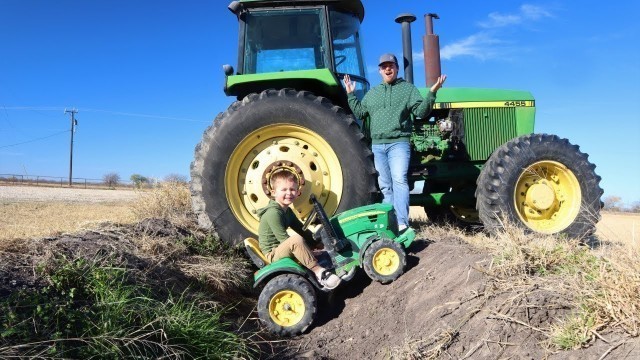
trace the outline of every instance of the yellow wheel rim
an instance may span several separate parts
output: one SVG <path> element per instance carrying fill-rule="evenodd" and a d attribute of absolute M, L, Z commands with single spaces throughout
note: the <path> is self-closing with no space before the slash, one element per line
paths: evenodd
<path fill-rule="evenodd" d="M 291 124 L 274 124 L 256 130 L 243 139 L 233 150 L 225 171 L 225 187 L 227 200 L 236 219 L 248 230 L 254 233 L 258 232 L 259 219 L 257 215 L 257 210 L 266 206 L 270 198 L 267 189 L 269 185 L 266 176 L 282 168 L 300 170 L 298 178 L 304 180 L 299 195 L 292 207 L 297 216 L 303 220 L 312 211 L 312 206 L 308 200 L 311 194 L 315 195 L 323 205 L 328 214 L 333 214 L 337 209 L 343 189 L 342 169 L 338 157 L 329 144 L 316 133 L 306 128 Z"/>
<path fill-rule="evenodd" d="M 373 267 L 377 274 L 384 275 L 384 276 L 393 274 L 398 268 L 400 263 L 399 255 L 393 249 L 387 248 L 382 248 L 375 253 L 373 257 Z"/>
<path fill-rule="evenodd" d="M 537 232 L 550 234 L 559 232 L 567 228 L 575 219 L 579 212 L 581 204 L 581 191 L 579 183 L 574 173 L 562 164 L 554 161 L 540 161 L 529 166 L 523 171 L 516 184 L 514 199 L 516 211 L 519 217 L 528 227 Z"/>
<path fill-rule="evenodd" d="M 294 291 L 288 290 L 284 290 L 275 294 L 271 299 L 269 303 L 269 314 L 271 318 L 277 325 L 285 327 L 293 326 L 300 322 L 304 316 L 306 309 L 304 300 L 300 294 Z"/>

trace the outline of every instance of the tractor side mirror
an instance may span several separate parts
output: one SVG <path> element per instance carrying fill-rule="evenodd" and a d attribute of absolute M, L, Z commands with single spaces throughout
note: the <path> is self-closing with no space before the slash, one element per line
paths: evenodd
<path fill-rule="evenodd" d="M 234 70 L 233 66 L 229 65 L 230 64 L 226 64 L 222 66 L 225 76 L 229 76 L 233 75 Z"/>
<path fill-rule="evenodd" d="M 232 1 L 228 6 L 228 8 L 233 14 L 238 15 L 240 12 L 242 8 L 240 1 Z"/>

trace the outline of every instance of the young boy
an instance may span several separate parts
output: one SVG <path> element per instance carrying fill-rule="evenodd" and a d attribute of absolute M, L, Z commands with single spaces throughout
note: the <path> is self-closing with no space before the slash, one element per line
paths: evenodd
<path fill-rule="evenodd" d="M 260 218 L 259 231 L 259 245 L 263 253 L 269 261 L 273 262 L 285 257 L 293 257 L 304 266 L 313 271 L 321 285 L 329 289 L 333 289 L 339 285 L 341 279 L 337 276 L 319 265 L 308 244 L 313 242 L 312 234 L 309 230 L 303 231 L 303 225 L 289 207 L 298 196 L 298 179 L 292 172 L 284 170 L 272 174 L 270 181 L 272 199 L 267 206 L 257 211 Z M 297 233 L 291 236 L 286 231 L 289 227 Z"/>

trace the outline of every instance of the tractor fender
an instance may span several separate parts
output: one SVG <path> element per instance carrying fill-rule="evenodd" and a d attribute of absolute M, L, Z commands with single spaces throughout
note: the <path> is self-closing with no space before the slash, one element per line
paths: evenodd
<path fill-rule="evenodd" d="M 302 276 L 317 288 L 324 291 L 326 290 L 321 286 L 313 273 L 297 262 L 293 259 L 288 257 L 269 264 L 256 272 L 254 276 L 254 289 L 266 283 L 271 279 L 278 275 L 290 273 Z"/>

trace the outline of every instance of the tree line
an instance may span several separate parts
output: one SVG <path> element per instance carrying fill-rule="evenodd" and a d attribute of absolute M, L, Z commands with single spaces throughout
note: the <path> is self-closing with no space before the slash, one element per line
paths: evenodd
<path fill-rule="evenodd" d="M 627 206 L 620 196 L 615 195 L 611 195 L 604 198 L 603 201 L 604 204 L 603 209 L 605 210 L 619 212 L 632 212 L 636 213 L 640 212 L 640 201 L 636 201 Z"/>
<path fill-rule="evenodd" d="M 174 173 L 167 175 L 161 180 L 154 178 L 147 177 L 137 173 L 131 175 L 130 178 L 131 184 L 136 188 L 151 187 L 160 181 L 165 182 L 177 183 L 186 184 L 188 181 L 187 177 L 183 175 Z M 108 187 L 113 188 L 121 184 L 122 180 L 119 174 L 115 172 L 111 172 L 103 175 L 103 181 Z"/>

